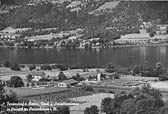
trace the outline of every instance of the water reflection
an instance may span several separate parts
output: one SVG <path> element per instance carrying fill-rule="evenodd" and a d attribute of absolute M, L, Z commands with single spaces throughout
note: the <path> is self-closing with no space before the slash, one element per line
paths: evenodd
<path fill-rule="evenodd" d="M 140 48 L 140 64 L 142 65 L 146 65 L 144 66 L 148 65 L 148 61 L 146 57 L 147 53 L 147 47 L 143 46 L 141 47 Z"/>
<path fill-rule="evenodd" d="M 166 61 L 166 47 L 160 47 L 160 60 L 162 64 L 163 64 L 162 66 L 166 68 L 167 67 L 167 61 Z M 165 63 L 165 64 L 162 63 Z M 163 65 L 164 65 L 164 66 Z"/>
<path fill-rule="evenodd" d="M 87 50 L 84 49 L 68 50 L 57 48 L 59 49 L 32 49 L 12 48 L 0 48 L 0 63 L 2 63 L 7 60 L 11 62 L 13 62 L 25 64 L 40 64 L 45 63 L 74 64 L 95 64 L 101 66 L 106 65 L 109 63 L 111 63 L 118 66 L 128 67 L 132 67 L 136 65 L 154 66 L 156 62 L 160 61 L 161 62 L 163 67 L 167 67 L 168 63 L 167 58 L 167 47 L 150 47 L 142 46 L 144 47 L 139 47 L 119 48 L 97 49 Z"/>

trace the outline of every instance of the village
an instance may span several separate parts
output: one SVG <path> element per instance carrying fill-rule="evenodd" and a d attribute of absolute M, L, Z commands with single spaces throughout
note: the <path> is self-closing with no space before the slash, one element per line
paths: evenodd
<path fill-rule="evenodd" d="M 126 92 L 130 92 L 134 88 L 141 88 L 145 86 L 154 87 L 164 92 L 168 91 L 166 85 L 161 86 L 159 83 L 166 83 L 163 81 L 159 81 L 159 77 L 143 77 L 138 74 L 133 76 L 130 70 L 125 74 L 119 73 L 115 71 L 111 68 L 98 68 L 70 69 L 64 70 L 47 68 L 47 65 L 30 65 L 29 67 L 25 67 L 21 68 L 21 71 L 14 70 L 10 70 L 10 68 L 0 67 L 1 80 L 4 86 L 4 89 L 8 92 L 14 92 L 21 98 L 29 101 L 33 103 L 47 103 L 51 102 L 56 103 L 58 107 L 60 104 L 69 106 L 72 114 L 78 109 L 76 113 L 80 113 L 82 114 L 86 107 L 96 105 L 100 108 L 100 103 L 103 98 L 108 97 L 114 98 L 114 95 Z M 19 109 L 15 110 L 16 109 L 7 109 L 10 111 L 19 111 Z M 100 98 L 96 99 L 93 98 Z"/>
<path fill-rule="evenodd" d="M 121 38 L 116 40 L 112 40 L 110 41 L 106 39 L 98 38 L 85 39 L 84 36 L 83 31 L 84 33 L 84 29 L 79 28 L 75 30 L 65 31 L 61 31 L 60 33 L 56 34 L 51 32 L 51 33 L 48 31 L 53 31 L 57 29 L 58 28 L 48 28 L 42 29 L 39 31 L 47 31 L 48 34 L 32 36 L 31 37 L 25 36 L 23 37 L 21 33 L 32 30 L 32 28 L 15 28 L 9 27 L 5 29 L 0 31 L 0 46 L 10 46 L 14 47 L 33 48 L 64 48 L 69 49 L 69 48 L 73 49 L 80 48 L 105 48 L 113 46 L 128 45 L 135 45 L 154 44 L 162 44 L 167 43 L 167 39 L 168 35 L 167 34 L 167 30 L 168 26 L 166 25 L 158 25 L 158 28 L 156 32 L 156 35 L 152 36 L 144 30 L 145 29 L 140 30 L 140 33 L 138 34 L 128 34 L 121 36 Z"/>

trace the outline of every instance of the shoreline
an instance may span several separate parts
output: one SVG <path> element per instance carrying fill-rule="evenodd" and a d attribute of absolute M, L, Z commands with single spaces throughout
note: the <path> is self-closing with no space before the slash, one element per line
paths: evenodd
<path fill-rule="evenodd" d="M 145 46 L 149 47 L 156 46 L 168 46 L 168 43 L 156 43 L 158 44 L 152 43 L 154 44 L 145 44 L 131 45 L 116 45 L 108 46 L 107 48 L 103 48 L 100 46 L 96 46 L 89 49 L 100 49 L 115 48 L 122 48 L 127 47 L 125 48 L 130 47 L 138 47 Z M 16 48 L 31 49 L 65 49 L 65 47 L 32 47 L 30 48 L 22 46 L 0 46 L 0 48 Z M 76 47 L 78 48 L 74 48 L 77 49 L 84 49 L 86 48 Z"/>

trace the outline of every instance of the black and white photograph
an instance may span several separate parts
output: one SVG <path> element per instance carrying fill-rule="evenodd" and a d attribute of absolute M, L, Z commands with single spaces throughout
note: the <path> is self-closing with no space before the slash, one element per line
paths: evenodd
<path fill-rule="evenodd" d="M 168 114 L 168 1 L 162 0 L 84 0 L 0 0 L 0 114 Z"/>

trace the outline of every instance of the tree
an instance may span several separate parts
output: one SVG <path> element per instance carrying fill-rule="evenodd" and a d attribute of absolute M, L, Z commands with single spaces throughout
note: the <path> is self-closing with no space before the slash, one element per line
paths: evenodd
<path fill-rule="evenodd" d="M 68 79 L 67 78 L 63 72 L 61 71 L 58 75 L 58 80 L 61 81 Z"/>
<path fill-rule="evenodd" d="M 115 114 L 115 113 L 117 109 L 115 106 L 115 100 L 109 97 L 108 98 L 104 98 L 101 103 L 101 111 L 106 113 L 107 114 Z"/>
<path fill-rule="evenodd" d="M 72 76 L 72 80 L 73 79 L 77 81 L 83 81 L 84 80 L 83 76 L 82 78 L 78 72 L 76 75 L 77 76 Z"/>
<path fill-rule="evenodd" d="M 133 76 L 135 76 L 135 75 L 140 73 L 140 69 L 139 66 L 136 66 L 133 70 Z"/>
<path fill-rule="evenodd" d="M 149 33 L 150 37 L 154 37 L 155 33 L 155 32 L 152 31 Z"/>
<path fill-rule="evenodd" d="M 135 100 L 133 99 L 129 99 L 124 101 L 123 100 L 123 104 L 122 102 L 120 113 L 123 114 L 135 114 Z"/>
<path fill-rule="evenodd" d="M 99 111 L 97 106 L 94 105 L 89 108 L 88 107 L 84 110 L 84 114 L 98 114 Z"/>
<path fill-rule="evenodd" d="M 17 76 L 12 76 L 9 82 L 9 86 L 12 87 L 16 87 L 14 88 L 19 87 L 23 87 L 24 85 L 24 84 L 21 77 Z"/>
<path fill-rule="evenodd" d="M 31 83 L 31 86 L 34 87 L 36 85 L 33 83 Z"/>
<path fill-rule="evenodd" d="M 0 79 L 0 111 L 2 111 L 4 106 L 8 103 L 6 102 L 15 103 L 13 102 L 17 103 L 19 100 L 18 96 L 12 91 L 8 91 L 8 92 L 4 90 L 2 81 Z"/>
<path fill-rule="evenodd" d="M 159 77 L 160 75 L 161 73 L 162 75 L 163 71 L 162 66 L 160 62 L 157 62 L 155 67 L 154 74 L 155 77 Z"/>
<path fill-rule="evenodd" d="M 26 85 L 28 88 L 30 86 L 28 82 Z"/>
<path fill-rule="evenodd" d="M 9 61 L 5 61 L 4 66 L 6 67 L 10 67 L 10 62 Z"/>
<path fill-rule="evenodd" d="M 34 65 L 30 65 L 29 68 L 30 71 L 34 70 L 35 68 L 36 70 L 36 66 Z"/>
<path fill-rule="evenodd" d="M 168 114 L 168 104 L 167 104 L 161 108 L 161 114 Z"/>
<path fill-rule="evenodd" d="M 58 114 L 70 114 L 70 111 L 68 106 L 61 106 L 63 107 L 58 107 L 57 110 Z"/>
<path fill-rule="evenodd" d="M 26 76 L 27 80 L 30 82 L 31 82 L 33 78 L 34 77 L 30 74 Z"/>
<path fill-rule="evenodd" d="M 120 76 L 118 72 L 115 72 L 114 77 L 114 79 L 120 79 Z"/>
<path fill-rule="evenodd" d="M 20 71 L 21 69 L 19 65 L 17 64 L 12 64 L 11 66 L 11 70 L 13 70 Z"/>

